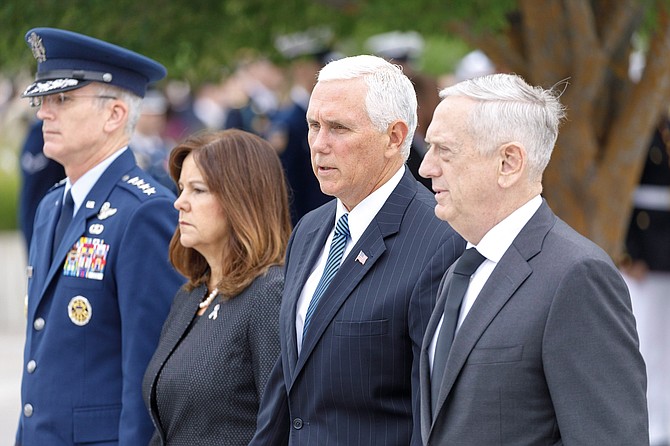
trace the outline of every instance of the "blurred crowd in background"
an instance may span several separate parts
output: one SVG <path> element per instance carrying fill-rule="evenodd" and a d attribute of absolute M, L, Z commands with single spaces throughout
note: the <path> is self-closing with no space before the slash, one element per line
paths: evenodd
<path fill-rule="evenodd" d="M 194 86 L 183 80 L 169 79 L 151 89 L 144 100 L 142 115 L 130 145 L 140 165 L 157 179 L 175 190 L 167 174 L 166 161 L 171 148 L 185 137 L 199 130 L 237 128 L 252 132 L 270 141 L 280 155 L 292 191 L 291 210 L 294 224 L 302 215 L 327 201 L 311 172 L 305 115 L 308 101 L 318 70 L 329 61 L 344 56 L 337 52 L 329 29 L 318 28 L 277 38 L 275 45 L 285 59 L 282 63 L 277 63 L 262 55 L 250 54 L 239 60 L 236 67 L 216 81 Z M 4 163 L 0 157 L 0 168 L 21 170 L 22 197 L 19 203 L 19 223 L 29 239 L 32 216 L 26 203 L 36 203 L 47 188 L 64 175 L 60 167 L 43 156 L 40 149 L 39 124 L 27 102 L 19 97 L 23 87 L 31 82 L 31 74 L 27 72 L 24 76 L 0 81 L 0 124 L 3 128 Z M 456 81 L 494 72 L 494 65 L 481 51 L 474 51 L 465 56 L 453 72 L 438 76 L 426 75 L 419 68 L 425 41 L 418 32 L 390 32 L 371 37 L 365 44 L 365 50 L 401 65 L 415 85 L 419 101 L 419 125 L 408 164 L 420 181 L 417 171 L 424 152 L 423 136 L 439 98 L 438 90 Z M 33 181 L 43 183 L 32 190 L 25 191 L 25 184 Z"/>

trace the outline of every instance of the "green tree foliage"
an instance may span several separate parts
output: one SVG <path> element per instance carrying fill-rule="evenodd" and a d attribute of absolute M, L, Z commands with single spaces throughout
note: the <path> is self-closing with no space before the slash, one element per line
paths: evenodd
<path fill-rule="evenodd" d="M 414 2 L 401 1 L 293 0 L 282 2 L 271 0 L 128 0 L 64 0 L 57 2 L 49 0 L 6 0 L 0 6 L 0 52 L 3 56 L 0 62 L 0 69 L 11 72 L 35 65 L 23 38 L 26 32 L 33 27 L 58 27 L 86 34 L 122 45 L 155 58 L 166 65 L 171 77 L 186 78 L 194 82 L 219 78 L 221 70 L 231 69 L 243 54 L 254 50 L 281 60 L 274 47 L 274 40 L 278 35 L 305 30 L 310 27 L 326 25 L 332 29 L 338 45 L 349 51 L 361 51 L 364 39 L 374 34 L 395 29 L 418 30 L 430 41 L 437 42 L 435 47 L 447 51 L 447 61 L 427 60 L 429 71 L 438 71 L 455 62 L 455 58 L 463 55 L 467 47 L 460 43 L 455 43 L 455 51 L 450 46 L 444 18 L 459 14 L 475 14 L 479 6 L 487 12 L 477 21 L 486 29 L 503 26 L 500 17 L 515 2 L 508 0 L 491 2 L 495 7 L 483 7 L 487 1 L 463 2 L 456 12 L 449 3 L 430 0 Z"/>

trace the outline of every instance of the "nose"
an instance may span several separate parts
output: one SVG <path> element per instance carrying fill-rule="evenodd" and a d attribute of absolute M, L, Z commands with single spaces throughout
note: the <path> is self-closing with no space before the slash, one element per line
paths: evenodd
<path fill-rule="evenodd" d="M 328 145 L 327 140 L 327 132 L 319 130 L 311 130 L 308 136 L 308 140 L 309 146 L 312 152 L 323 152 L 327 149 Z"/>
<path fill-rule="evenodd" d="M 41 120 L 46 120 L 49 116 L 53 116 L 49 105 L 47 105 L 49 101 L 43 101 L 41 105 L 37 108 L 36 117 Z"/>
<path fill-rule="evenodd" d="M 185 211 L 186 209 L 186 201 L 183 193 L 180 193 L 177 197 L 173 204 L 174 208 L 178 210 L 179 211 Z"/>
<path fill-rule="evenodd" d="M 426 178 L 433 178 L 439 175 L 435 158 L 436 157 L 434 148 L 430 147 L 426 153 L 421 163 L 418 171 L 420 176 Z"/>

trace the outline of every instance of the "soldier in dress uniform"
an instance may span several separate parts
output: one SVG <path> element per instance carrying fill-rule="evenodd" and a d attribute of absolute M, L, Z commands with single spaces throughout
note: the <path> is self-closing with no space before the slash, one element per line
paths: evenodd
<path fill-rule="evenodd" d="M 418 123 L 410 149 L 410 153 L 406 163 L 415 178 L 427 188 L 432 189 L 431 180 L 420 176 L 418 171 L 427 149 L 425 141 L 425 133 L 433 115 L 435 109 L 439 103 L 438 86 L 437 79 L 416 69 L 418 59 L 422 56 L 425 43 L 423 37 L 416 31 L 403 32 L 399 31 L 392 31 L 371 36 L 364 45 L 376 55 L 402 67 L 405 74 L 409 77 L 413 84 L 417 95 L 418 107 Z"/>
<path fill-rule="evenodd" d="M 649 416 L 650 446 L 670 446 L 670 345 L 670 325 L 667 320 L 670 314 L 670 112 L 662 117 L 653 135 L 638 187 L 634 190 L 633 201 L 634 207 L 626 239 L 627 258 L 623 264 L 623 272 L 629 288 L 640 340 L 640 349 L 647 366 L 647 396 Z"/>
<path fill-rule="evenodd" d="M 295 225 L 305 214 L 331 200 L 331 197 L 323 193 L 313 172 L 308 138 L 308 128 L 306 114 L 311 93 L 316 81 L 318 71 L 329 61 L 340 56 L 331 51 L 332 32 L 326 28 L 314 28 L 306 31 L 277 37 L 275 44 L 280 53 L 290 62 L 290 101 L 274 115 L 267 137 L 278 152 L 290 187 L 291 222 Z"/>
<path fill-rule="evenodd" d="M 167 70 L 160 64 L 132 51 L 83 35 L 59 29 L 34 28 L 25 35 L 38 64 L 36 79 L 23 93 L 37 109 L 37 117 L 43 121 L 44 154 L 63 165 L 67 177 L 48 192 L 37 208 L 28 262 L 27 325 L 21 391 L 22 408 L 16 439 L 17 446 L 94 444 L 99 445 L 146 445 L 154 429 L 141 396 L 141 382 L 145 368 L 153 353 L 173 297 L 184 280 L 168 263 L 168 245 L 177 222 L 174 195 L 138 167 L 128 145 L 147 85 L 164 77 Z"/>

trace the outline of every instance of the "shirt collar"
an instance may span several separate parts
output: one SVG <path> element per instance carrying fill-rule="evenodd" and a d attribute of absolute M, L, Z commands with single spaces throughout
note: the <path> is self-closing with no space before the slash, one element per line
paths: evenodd
<path fill-rule="evenodd" d="M 500 222 L 487 232 L 476 247 L 479 252 L 488 259 L 496 263 L 499 261 L 518 235 L 542 204 L 542 199 L 540 195 L 537 195 Z M 468 241 L 467 248 L 474 247 Z"/>
<path fill-rule="evenodd" d="M 349 213 L 348 222 L 350 231 L 351 241 L 356 243 L 378 212 L 386 202 L 401 180 L 405 171 L 405 167 L 403 164 L 399 169 L 389 180 L 368 196 L 352 209 Z M 337 199 L 336 222 L 341 216 L 348 212 L 341 201 Z"/>
<path fill-rule="evenodd" d="M 105 171 L 113 162 L 117 158 L 126 150 L 129 148 L 126 146 L 117 151 L 85 173 L 82 177 L 78 179 L 74 185 L 71 183 L 69 178 L 67 178 L 63 197 L 69 189 L 71 192 L 74 204 L 74 213 L 75 215 L 93 187 Z"/>

